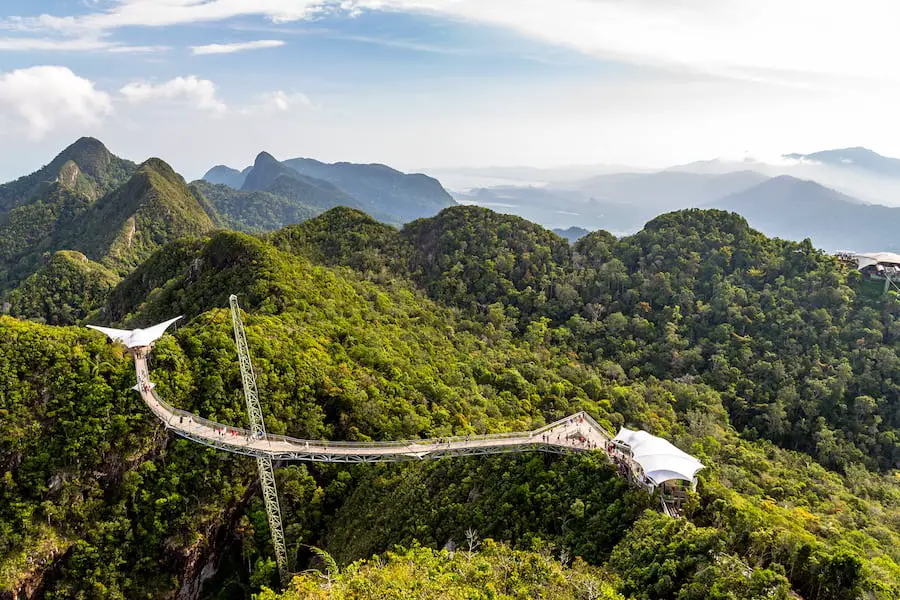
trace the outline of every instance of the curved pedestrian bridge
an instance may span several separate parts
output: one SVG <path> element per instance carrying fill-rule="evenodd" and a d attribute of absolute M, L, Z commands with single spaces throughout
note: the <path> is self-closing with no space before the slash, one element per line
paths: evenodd
<path fill-rule="evenodd" d="M 146 404 L 167 428 L 186 438 L 224 451 L 279 460 L 361 463 L 372 462 L 385 462 L 437 458 L 452 456 L 534 451 L 563 454 L 607 448 L 612 436 L 588 414 L 580 412 L 530 432 L 522 432 L 383 442 L 342 442 L 319 440 L 307 440 L 269 434 L 261 438 L 255 437 L 249 430 L 211 421 L 189 412 L 172 407 L 157 395 L 147 367 L 147 360 L 151 346 L 132 347 L 138 383 L 135 387 Z"/>

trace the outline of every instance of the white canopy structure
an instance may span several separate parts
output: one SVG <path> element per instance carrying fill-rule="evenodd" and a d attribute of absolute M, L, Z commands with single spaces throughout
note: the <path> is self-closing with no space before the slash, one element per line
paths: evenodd
<path fill-rule="evenodd" d="M 648 478 L 657 485 L 670 480 L 683 480 L 692 482 L 697 471 L 705 467 L 697 459 L 679 449 L 666 440 L 652 435 L 645 431 L 635 431 L 622 427 L 614 438 L 614 442 L 625 445 L 630 449 L 633 460 L 639 464 Z"/>
<path fill-rule="evenodd" d="M 856 253 L 851 255 L 857 261 L 858 267 L 860 270 L 866 267 L 881 264 L 896 265 L 900 264 L 900 254 L 888 252 L 875 252 L 871 253 Z"/>
<path fill-rule="evenodd" d="M 183 317 L 179 316 L 159 324 L 144 329 L 124 330 L 88 325 L 89 328 L 99 331 L 105 334 L 111 339 L 122 343 L 128 348 L 144 347 L 149 346 L 155 341 L 160 338 L 168 327 L 176 321 Z"/>

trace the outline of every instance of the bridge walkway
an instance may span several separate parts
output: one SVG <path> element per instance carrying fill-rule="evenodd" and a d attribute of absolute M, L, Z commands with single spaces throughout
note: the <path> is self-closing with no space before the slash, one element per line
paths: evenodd
<path fill-rule="evenodd" d="M 147 405 L 166 427 L 181 436 L 211 447 L 234 453 L 280 460 L 359 463 L 416 460 L 456 456 L 531 451 L 566 454 L 592 450 L 606 450 L 612 436 L 588 414 L 580 412 L 529 432 L 522 432 L 383 442 L 345 442 L 301 439 L 269 434 L 262 438 L 255 438 L 249 430 L 222 424 L 173 407 L 157 396 L 146 365 L 151 346 L 132 347 L 138 383 L 135 387 Z"/>

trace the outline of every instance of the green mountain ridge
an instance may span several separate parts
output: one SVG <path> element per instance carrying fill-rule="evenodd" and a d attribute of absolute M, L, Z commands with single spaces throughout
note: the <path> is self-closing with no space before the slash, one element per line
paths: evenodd
<path fill-rule="evenodd" d="M 67 163 L 71 162 L 77 165 L 94 189 L 90 190 L 91 200 L 95 199 L 122 183 L 135 169 L 134 163 L 119 158 L 111 154 L 99 140 L 85 137 L 80 139 L 65 149 L 47 165 L 33 173 L 6 184 L 0 185 L 0 213 L 6 212 L 24 203 L 44 186 L 52 184 L 58 180 L 61 172 Z"/>
<path fill-rule="evenodd" d="M 61 236 L 58 246 L 75 248 L 121 274 L 129 272 L 160 246 L 184 236 L 195 236 L 214 228 L 213 222 L 181 177 L 163 160 L 153 158 L 144 162 L 128 182 L 93 205 L 74 222 L 68 235 Z"/>
<path fill-rule="evenodd" d="M 82 138 L 61 152 L 49 165 L 30 175 L 0 186 L 0 291 L 10 288 L 40 267 L 39 252 L 57 249 L 53 240 L 71 227 L 75 220 L 104 195 L 126 181 L 136 169 L 134 164 L 114 156 L 96 139 Z"/>
<path fill-rule="evenodd" d="M 331 553 L 340 572 L 301 575 L 284 597 L 367 597 L 383 597 L 406 586 L 433 595 L 452 587 L 523 598 L 544 577 L 559 583 L 547 597 L 664 599 L 761 600 L 799 595 L 808 600 L 893 600 L 900 591 L 900 407 L 900 297 L 877 289 L 813 245 L 768 238 L 737 215 L 718 210 L 687 210 L 658 216 L 635 235 L 619 239 L 602 230 L 573 243 L 527 220 L 460 205 L 396 228 L 343 205 L 301 223 L 259 235 L 215 230 L 222 225 L 264 229 L 300 204 L 278 203 L 266 191 L 240 192 L 201 182 L 190 186 L 161 160 L 142 163 L 127 182 L 77 210 L 69 225 L 44 237 L 30 255 L 39 268 L 9 295 L 17 314 L 66 324 L 85 320 L 138 328 L 181 314 L 186 318 L 154 346 L 151 373 L 161 398 L 223 424 L 246 425 L 245 406 L 227 306 L 232 292 L 240 296 L 268 431 L 300 437 L 362 441 L 464 435 L 528 429 L 583 409 L 611 430 L 625 425 L 663 436 L 707 464 L 679 520 L 659 514 L 650 495 L 628 486 L 601 453 L 477 457 L 387 465 L 281 464 L 276 471 L 292 569 L 317 566 L 310 544 Z M 270 538 L 252 459 L 218 453 L 167 433 L 134 393 L 134 368 L 121 347 L 84 328 L 49 326 L 0 316 L 0 593 L 39 598 L 244 598 L 276 582 Z M 55 190 L 78 191 L 81 167 L 67 160 L 60 167 Z M 483 552 L 448 551 L 477 529 Z M 274 182 L 293 178 L 274 167 Z"/>
<path fill-rule="evenodd" d="M 525 550 L 549 543 L 613 571 L 616 590 L 631 597 L 785 598 L 788 586 L 812 600 L 862 597 L 891 598 L 898 583 L 897 482 L 854 463 L 845 475 L 828 472 L 806 456 L 782 450 L 769 442 L 741 440 L 729 423 L 724 396 L 699 382 L 639 378 L 604 358 L 580 358 L 578 320 L 559 325 L 539 317 L 542 304 L 513 320 L 502 312 L 470 309 L 462 289 L 448 297 L 458 308 L 444 306 L 442 298 L 427 299 L 408 274 L 398 273 L 406 262 L 359 261 L 357 269 L 339 266 L 343 252 L 355 259 L 358 247 L 416 249 L 401 233 L 344 207 L 264 239 L 218 231 L 206 239 L 179 241 L 156 252 L 114 290 L 106 317 L 138 327 L 180 313 L 188 320 L 154 349 L 153 374 L 162 398 L 222 422 L 243 425 L 245 417 L 227 309 L 228 294 L 240 294 L 269 431 L 303 437 L 368 440 L 526 429 L 583 407 L 612 429 L 625 424 L 666 436 L 707 464 L 687 522 L 645 512 L 651 498 L 628 487 L 599 454 L 549 460 L 539 456 L 493 457 L 344 469 L 327 465 L 287 466 L 277 469 L 288 540 L 323 546 L 343 564 L 417 540 L 433 549 L 463 539 L 467 527 Z M 244 566 L 250 560 L 259 583 L 273 572 L 262 504 L 246 487 L 253 479 L 253 461 L 221 456 L 180 439 L 150 453 L 121 479 L 98 484 L 77 475 L 53 491 L 31 492 L 32 481 L 51 481 L 68 457 L 80 456 L 87 474 L 103 456 L 132 454 L 124 444 L 148 444 L 153 419 L 128 388 L 134 383 L 129 363 L 109 353 L 120 352 L 86 331 L 7 322 L 15 369 L 42 369 L 56 380 L 50 407 L 28 401 L 43 383 L 8 407 L 18 426 L 41 420 L 44 438 L 26 441 L 10 430 L 17 454 L 33 455 L 20 444 L 63 445 L 48 458 L 14 470 L 14 487 L 1 491 L 33 508 L 35 520 L 0 512 L 8 552 L 47 538 L 45 498 L 86 494 L 111 500 L 49 513 L 55 538 L 84 540 L 52 559 L 62 566 L 43 585 L 48 597 L 71 595 L 97 582 L 129 598 L 139 590 L 170 590 L 159 576 L 165 553 L 215 552 L 221 565 L 207 590 L 248 589 Z M 736 253 L 783 244 L 750 231 L 741 219 L 708 210 L 674 214 L 649 225 L 642 238 L 615 248 L 615 240 L 595 232 L 580 245 L 584 269 L 600 269 L 646 244 L 646 255 L 670 236 L 686 236 L 684 244 L 727 244 Z M 538 256 L 541 245 L 566 243 L 524 221 L 469 208 L 411 227 L 416 235 L 429 237 L 428 253 L 455 248 L 454 230 L 467 237 L 492 229 L 504 231 L 475 249 L 502 258 L 499 248 L 516 248 L 525 256 Z M 38 356 L 17 345 L 76 334 L 87 353 L 60 363 L 61 349 Z M 536 273 L 553 281 L 555 271 L 534 271 L 524 257 L 522 265 L 502 271 L 509 284 L 491 287 L 472 280 L 472 293 L 511 293 Z M 102 414 L 111 401 L 134 420 L 96 421 L 76 436 L 57 437 L 64 423 L 83 411 Z M 68 391 L 83 376 L 101 393 L 84 406 Z M 240 551 L 217 545 L 220 528 L 241 534 Z M 197 576 L 189 567 L 166 567 L 182 583 Z M 99 432 L 114 424 L 141 429 L 113 437 Z M 798 264 L 815 265 L 815 256 L 797 256 Z M 685 253 L 681 246 L 668 242 L 673 256 Z M 659 569 L 672 569 L 664 579 L 651 574 Z"/>
<path fill-rule="evenodd" d="M 299 223 L 321 214 L 324 209 L 305 205 L 288 198 L 264 191 L 244 192 L 224 184 L 215 184 L 201 180 L 190 183 L 190 189 L 196 197 L 205 199 L 209 207 L 208 212 L 215 212 L 217 223 L 227 228 L 247 232 L 258 233 L 276 230 L 288 223 Z"/>

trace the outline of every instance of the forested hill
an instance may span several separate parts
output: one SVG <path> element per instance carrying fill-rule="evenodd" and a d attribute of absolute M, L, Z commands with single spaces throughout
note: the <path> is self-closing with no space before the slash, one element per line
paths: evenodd
<path fill-rule="evenodd" d="M 55 251 L 77 251 L 120 275 L 127 273 L 159 247 L 182 236 L 197 235 L 214 227 L 215 210 L 202 195 L 196 197 L 181 177 L 163 160 L 152 158 L 138 165 L 114 156 L 98 140 L 83 138 L 62 152 L 49 165 L 30 175 L 0 187 L 0 200 L 9 208 L 5 212 L 0 205 L 0 295 L 4 295 L 48 264 Z"/>
<path fill-rule="evenodd" d="M 71 234 L 72 222 L 103 196 L 126 182 L 136 171 L 136 165 L 111 154 L 100 141 L 90 138 L 82 138 L 64 150 L 46 166 L 31 174 L 0 186 L 0 292 L 11 287 L 35 271 L 39 265 L 39 253 L 64 248 L 54 247 L 53 240 L 58 237 Z"/>
<path fill-rule="evenodd" d="M 434 300 L 470 311 L 496 326 L 526 331 L 542 319 L 566 332 L 566 345 L 587 362 L 601 358 L 615 363 L 628 377 L 687 378 L 705 382 L 723 393 L 736 425 L 751 437 L 763 437 L 810 454 L 833 468 L 860 462 L 884 470 L 900 465 L 900 383 L 894 380 L 900 366 L 900 309 L 894 296 L 884 300 L 852 270 L 806 243 L 797 243 L 768 238 L 750 228 L 741 216 L 716 210 L 688 210 L 657 217 L 636 235 L 617 240 L 606 232 L 593 232 L 570 247 L 561 237 L 522 219 L 471 206 L 450 208 L 434 218 L 416 221 L 397 231 L 341 210 L 272 235 L 273 243 L 303 254 L 354 267 L 374 276 L 385 269 L 413 281 Z"/>
<path fill-rule="evenodd" d="M 8 211 L 27 202 L 36 196 L 40 195 L 55 184 L 67 189 L 76 189 L 80 192 L 93 198 L 99 197 L 124 182 L 136 168 L 134 163 L 115 156 L 98 140 L 91 138 L 80 138 L 54 158 L 50 163 L 33 173 L 6 184 L 0 185 L 0 213 Z M 78 169 L 68 169 L 65 174 L 61 174 L 64 167 L 72 162 Z"/>
<path fill-rule="evenodd" d="M 422 578 L 422 589 L 494 590 L 512 597 L 530 594 L 537 576 L 553 581 L 553 598 L 725 599 L 786 599 L 791 590 L 807 600 L 891 599 L 900 593 L 900 487 L 897 475 L 896 318 L 900 305 L 809 245 L 766 238 L 730 212 L 693 210 L 663 215 L 634 236 L 619 240 L 601 230 L 574 244 L 527 221 L 474 207 L 454 207 L 396 230 L 350 208 L 336 208 L 304 223 L 260 236 L 218 230 L 169 243 L 129 272 L 98 311 L 104 323 L 141 326 L 182 313 L 187 318 L 153 349 L 152 375 L 162 398 L 224 424 L 245 425 L 244 401 L 226 301 L 231 292 L 240 296 L 269 431 L 301 437 L 366 441 L 529 429 L 583 408 L 612 430 L 627 424 L 666 437 L 707 464 L 682 520 L 659 515 L 646 493 L 629 488 L 599 452 L 570 457 L 502 456 L 376 466 L 282 465 L 276 470 L 292 567 L 322 567 L 328 588 L 306 573 L 285 597 L 382 597 Z M 2 317 L 0 332 L 0 590 L 20 590 L 26 597 L 191 598 L 247 597 L 263 585 L 275 585 L 269 533 L 251 461 L 168 436 L 133 392 L 134 369 L 120 347 L 83 328 L 53 327 Z M 54 281 L 74 257 L 31 282 Z M 336 563 L 318 563 L 308 545 L 324 548 Z"/>

